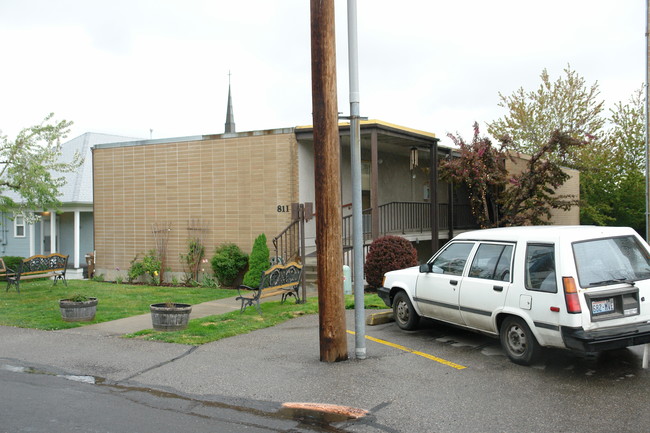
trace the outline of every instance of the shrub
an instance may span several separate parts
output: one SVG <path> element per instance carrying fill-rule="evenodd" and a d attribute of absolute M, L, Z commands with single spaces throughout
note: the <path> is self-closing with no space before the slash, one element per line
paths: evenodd
<path fill-rule="evenodd" d="M 226 287 L 232 286 L 239 273 L 245 268 L 248 263 L 248 257 L 235 243 L 225 243 L 216 248 L 214 256 L 211 259 L 211 266 L 218 281 L 221 286 Z"/>
<path fill-rule="evenodd" d="M 203 274 L 202 277 L 201 284 L 199 284 L 203 287 L 210 288 L 214 288 L 214 289 L 218 288 L 218 284 L 216 279 L 206 274 Z"/>
<path fill-rule="evenodd" d="M 11 269 L 16 271 L 20 263 L 24 259 L 23 257 L 15 256 L 4 256 L 2 258 L 4 262 L 6 267 Z"/>
<path fill-rule="evenodd" d="M 249 269 L 244 277 L 243 284 L 244 284 L 250 287 L 258 287 L 260 282 L 261 273 L 269 268 L 270 251 L 269 250 L 266 243 L 266 236 L 262 234 L 255 239 L 249 261 Z"/>
<path fill-rule="evenodd" d="M 365 276 L 368 285 L 374 288 L 380 287 L 382 283 L 384 273 L 395 270 L 418 265 L 417 252 L 411 242 L 401 237 L 388 235 L 374 240 L 370 246 L 366 259 L 364 268 Z"/>
<path fill-rule="evenodd" d="M 138 255 L 131 262 L 131 266 L 128 271 L 128 281 L 132 282 L 139 277 L 144 275 L 149 277 L 152 284 L 159 285 L 161 282 L 160 276 L 162 267 L 162 263 L 158 256 L 156 250 L 152 249 L 143 258 L 141 262 L 138 261 Z"/>
<path fill-rule="evenodd" d="M 186 276 L 186 285 L 191 279 L 198 280 L 200 266 L 205 254 L 205 248 L 200 238 L 190 238 L 188 241 L 188 250 L 187 254 L 180 254 L 180 260 L 183 265 Z"/>

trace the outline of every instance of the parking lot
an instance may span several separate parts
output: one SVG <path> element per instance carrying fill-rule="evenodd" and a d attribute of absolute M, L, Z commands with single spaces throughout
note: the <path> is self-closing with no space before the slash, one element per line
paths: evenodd
<path fill-rule="evenodd" d="M 392 323 L 366 327 L 368 359 L 335 363 L 319 362 L 318 318 L 314 315 L 299 317 L 277 326 L 195 347 L 58 332 L 50 332 L 0 327 L 0 337 L 5 343 L 0 350 L 0 359 L 6 363 L 37 366 L 40 370 L 90 375 L 102 378 L 105 386 L 117 385 L 121 395 L 138 402 L 143 389 L 165 390 L 164 403 L 149 395 L 146 405 L 168 407 L 170 395 L 188 396 L 192 404 L 174 409 L 185 415 L 212 416 L 214 404 L 237 406 L 241 419 L 246 419 L 245 408 L 253 408 L 258 419 L 260 413 L 273 414 L 283 402 L 310 402 L 342 405 L 368 410 L 370 415 L 360 420 L 338 424 L 323 431 L 376 432 L 633 432 L 646 431 L 650 421 L 647 409 L 650 405 L 648 371 L 641 368 L 642 348 L 636 347 L 594 356 L 578 357 L 564 351 L 548 351 L 542 361 L 528 368 L 514 364 L 504 356 L 497 340 L 429 321 L 423 321 L 420 330 L 405 332 Z M 348 311 L 348 330 L 354 331 L 354 312 Z M 354 335 L 348 335 L 348 350 L 354 354 Z"/>
<path fill-rule="evenodd" d="M 410 353 L 403 355 L 402 368 L 421 379 L 410 381 L 418 385 L 413 391 L 414 396 L 421 392 L 421 400 L 415 403 L 429 421 L 438 420 L 435 425 L 443 431 L 511 431 L 646 431 L 650 420 L 646 408 L 650 401 L 647 390 L 650 383 L 648 370 L 641 369 L 643 346 L 584 356 L 561 350 L 547 350 L 540 361 L 531 367 L 518 366 L 508 360 L 496 339 L 452 327 L 436 322 L 423 320 L 419 330 L 404 332 L 393 323 L 370 329 L 368 333 L 416 351 L 432 355 L 465 369 L 450 368 L 443 363 Z M 369 345 L 370 352 L 375 348 Z"/>

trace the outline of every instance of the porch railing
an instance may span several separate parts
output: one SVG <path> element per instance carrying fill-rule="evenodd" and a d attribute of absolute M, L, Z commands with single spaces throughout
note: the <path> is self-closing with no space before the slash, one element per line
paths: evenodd
<path fill-rule="evenodd" d="M 300 220 L 295 220 L 286 227 L 282 232 L 272 239 L 275 251 L 275 259 L 276 263 L 287 263 L 300 255 Z"/>
<path fill-rule="evenodd" d="M 396 234 L 423 233 L 430 230 L 430 203 L 416 202 L 392 202 L 379 206 L 379 235 Z M 300 256 L 300 220 L 296 220 L 291 223 L 277 236 L 272 240 L 275 250 L 275 260 L 287 262 Z M 458 229 L 465 229 L 478 228 L 471 214 L 471 209 L 469 205 L 453 205 L 453 228 Z M 351 250 L 353 230 L 352 223 L 352 215 L 346 215 L 342 221 L 342 232 L 344 251 L 344 263 L 353 267 Z M 363 230 L 364 250 L 367 250 L 372 237 L 371 209 L 364 209 L 362 223 Z M 438 205 L 438 212 L 439 230 L 445 230 L 449 228 L 449 204 L 443 203 Z"/>
<path fill-rule="evenodd" d="M 430 218 L 430 203 L 420 202 L 392 202 L 379 206 L 379 235 L 395 234 L 422 233 L 431 229 Z M 463 229 L 478 228 L 471 214 L 471 209 L 469 205 L 453 205 L 453 227 L 457 229 Z M 449 229 L 449 203 L 438 204 L 438 213 L 439 229 L 444 230 Z M 344 245 L 352 245 L 352 215 L 343 217 L 342 235 Z M 363 220 L 364 242 L 371 240 L 371 209 L 365 209 L 363 213 Z"/>

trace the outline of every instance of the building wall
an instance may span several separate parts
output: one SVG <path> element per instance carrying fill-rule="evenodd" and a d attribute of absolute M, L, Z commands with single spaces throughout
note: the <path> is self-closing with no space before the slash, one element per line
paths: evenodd
<path fill-rule="evenodd" d="M 141 144 L 99 147 L 94 150 L 94 194 L 96 269 L 110 279 L 118 268 L 124 273 L 133 258 L 155 248 L 152 226 L 164 227 L 171 224 L 167 249 L 167 266 L 174 272 L 183 272 L 178 255 L 187 253 L 188 221 L 200 219 L 208 230 L 205 237 L 206 253 L 208 259 L 213 254 L 215 247 L 225 242 L 233 242 L 249 253 L 255 238 L 262 233 L 266 235 L 269 248 L 272 249 L 271 239 L 290 223 L 290 203 L 298 201 L 297 144 L 294 133 L 276 133 L 269 131 L 263 134 L 231 137 L 218 136 L 191 141 L 161 142 L 145 142 Z"/>
<path fill-rule="evenodd" d="M 551 223 L 555 225 L 580 225 L 580 211 L 579 206 L 573 206 L 570 210 L 566 211 L 555 209 L 551 209 Z M 567 168 L 563 168 L 564 172 L 571 176 L 562 186 L 556 190 L 556 195 L 570 195 L 576 199 L 580 199 L 579 176 L 579 171 Z M 514 157 L 514 161 L 506 161 L 506 167 L 509 173 L 514 174 L 521 173 L 525 168 L 527 163 L 530 158 L 528 155 L 518 155 Z"/>
<path fill-rule="evenodd" d="M 59 225 L 58 236 L 59 234 L 59 252 L 69 256 L 69 262 L 71 265 L 74 261 L 74 212 L 65 212 L 60 214 L 57 222 Z M 93 216 L 92 212 L 80 212 L 80 236 L 79 241 L 80 265 L 85 263 L 85 255 L 89 253 L 93 252 Z"/>
<path fill-rule="evenodd" d="M 298 145 L 300 189 L 299 190 L 299 202 L 302 203 L 310 202 L 314 204 L 315 211 L 315 186 L 314 173 L 315 169 L 314 162 L 314 149 L 312 144 L 300 143 Z M 307 252 L 311 253 L 315 251 L 316 223 L 316 219 L 314 218 L 305 224 L 305 244 Z"/>
<path fill-rule="evenodd" d="M 9 218 L 6 214 L 2 213 L 0 216 L 0 256 L 14 256 L 27 257 L 29 256 L 30 246 L 29 225 L 25 225 L 25 237 L 16 237 L 15 232 L 14 221 Z"/>

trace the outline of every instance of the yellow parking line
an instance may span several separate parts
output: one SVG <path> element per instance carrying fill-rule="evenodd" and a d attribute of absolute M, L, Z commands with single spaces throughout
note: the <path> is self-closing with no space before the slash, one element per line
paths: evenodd
<path fill-rule="evenodd" d="M 407 347 L 396 344 L 369 336 L 366 335 L 366 339 L 395 348 L 401 350 L 418 355 L 423 357 L 459 370 L 465 369 L 466 367 L 438 357 L 422 352 L 407 348 Z M 355 331 L 347 330 L 349 334 L 355 335 Z"/>

